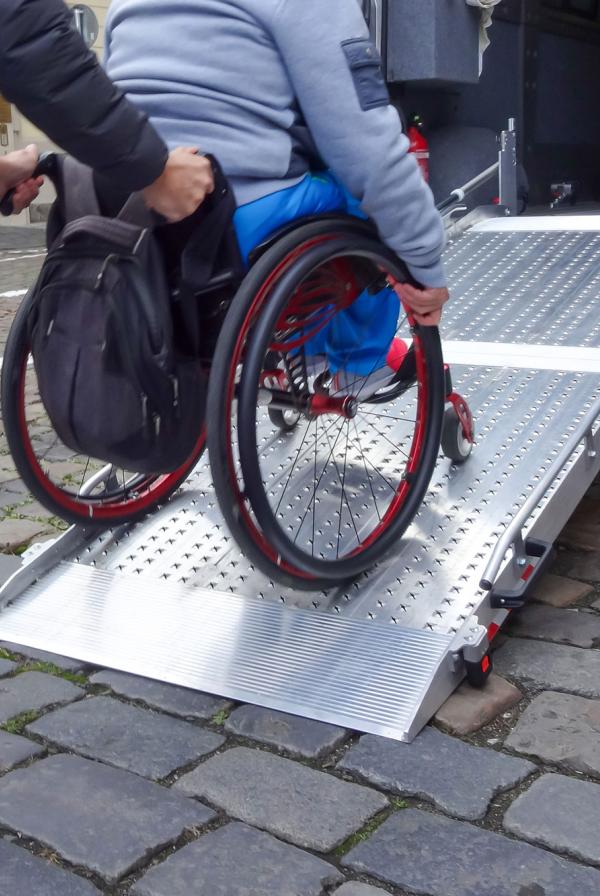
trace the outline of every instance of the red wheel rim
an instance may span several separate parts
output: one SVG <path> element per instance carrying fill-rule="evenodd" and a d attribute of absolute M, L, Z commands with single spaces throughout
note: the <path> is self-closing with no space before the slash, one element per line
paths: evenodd
<path fill-rule="evenodd" d="M 190 459 L 174 472 L 144 478 L 135 488 L 135 495 L 124 500 L 115 500 L 96 498 L 79 498 L 62 489 L 49 479 L 42 467 L 35 452 L 30 438 L 26 415 L 26 375 L 29 353 L 25 351 L 20 371 L 18 388 L 19 402 L 19 427 L 22 445 L 31 471 L 43 491 L 60 507 L 70 515 L 81 519 L 81 521 L 122 522 L 129 516 L 133 517 L 153 507 L 163 498 L 171 494 L 176 483 L 183 479 L 201 455 L 206 443 L 206 427 L 203 427 Z"/>
<path fill-rule="evenodd" d="M 330 235 L 313 240 L 292 253 L 282 261 L 257 293 L 237 336 L 225 392 L 226 412 L 228 431 L 226 440 L 228 468 L 240 514 L 247 530 L 262 553 L 280 568 L 309 581 L 312 577 L 282 559 L 267 540 L 250 510 L 248 500 L 241 489 L 233 452 L 232 414 L 230 410 L 234 395 L 236 371 L 242 357 L 247 335 L 256 317 L 264 303 L 273 285 L 291 264 L 308 249 L 335 238 Z M 425 445 L 427 428 L 427 410 L 429 397 L 426 363 L 422 343 L 410 311 L 405 308 L 409 326 L 413 329 L 413 342 L 417 373 L 417 414 L 404 477 L 377 526 L 347 557 L 356 557 L 371 547 L 388 528 L 401 509 L 410 491 L 412 475 L 416 473 L 420 466 Z"/>

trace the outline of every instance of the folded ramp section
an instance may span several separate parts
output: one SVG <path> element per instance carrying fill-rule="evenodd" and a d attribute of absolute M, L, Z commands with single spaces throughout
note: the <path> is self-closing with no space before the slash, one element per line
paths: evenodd
<path fill-rule="evenodd" d="M 199 690 L 400 740 L 411 740 L 461 679 L 453 673 L 448 652 L 453 636 L 378 624 L 365 625 L 357 620 L 290 608 L 140 576 L 125 576 L 75 563 L 62 563 L 1 614 L 0 638 L 36 648 L 53 650 L 88 662 Z"/>

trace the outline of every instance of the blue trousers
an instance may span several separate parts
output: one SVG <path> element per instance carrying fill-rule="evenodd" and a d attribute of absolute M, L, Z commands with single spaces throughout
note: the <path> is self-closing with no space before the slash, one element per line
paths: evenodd
<path fill-rule="evenodd" d="M 393 289 L 386 289 L 375 295 L 364 293 L 348 309 L 337 314 L 333 320 L 306 343 L 305 348 L 307 355 L 326 355 L 330 371 L 334 374 L 341 368 L 357 375 L 366 376 L 384 365 L 386 356 L 397 329 L 400 307 L 399 301 Z M 365 219 L 357 202 L 330 173 L 308 175 L 297 185 L 264 197 L 237 209 L 234 221 L 238 240 L 243 257 L 247 261 L 251 251 L 277 229 L 292 221 L 305 216 L 337 211 Z"/>

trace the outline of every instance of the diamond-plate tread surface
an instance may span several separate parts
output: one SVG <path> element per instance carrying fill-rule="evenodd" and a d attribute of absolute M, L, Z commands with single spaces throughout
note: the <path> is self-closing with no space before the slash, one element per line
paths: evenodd
<path fill-rule="evenodd" d="M 468 400 L 476 416 L 477 444 L 472 457 L 461 469 L 440 458 L 425 502 L 394 558 L 366 574 L 350 588 L 308 595 L 281 588 L 253 568 L 230 539 L 211 488 L 207 459 L 203 459 L 178 497 L 147 522 L 123 533 L 106 534 L 79 559 L 104 569 L 145 576 L 293 606 L 453 634 L 476 609 L 482 597 L 477 585 L 496 541 L 600 393 L 597 375 L 497 368 L 461 367 L 453 369 L 455 386 Z M 473 231 L 450 246 L 446 259 L 453 295 L 443 328 L 448 338 L 575 345 L 600 345 L 600 316 L 593 310 L 600 287 L 600 233 L 479 233 Z M 288 435 L 264 443 L 264 462 L 271 472 L 272 488 L 277 488 L 297 447 Z M 389 420 L 377 456 L 382 468 L 394 464 L 394 424 Z"/>

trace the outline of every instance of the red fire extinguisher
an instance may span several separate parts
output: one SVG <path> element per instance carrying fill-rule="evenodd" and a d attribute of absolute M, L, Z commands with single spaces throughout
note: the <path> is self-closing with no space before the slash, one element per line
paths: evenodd
<path fill-rule="evenodd" d="M 429 145 L 423 130 L 424 125 L 422 119 L 419 115 L 415 115 L 410 119 L 409 128 L 407 134 L 410 141 L 410 152 L 414 153 L 424 178 L 426 182 L 429 182 L 429 164 L 430 156 Z"/>

